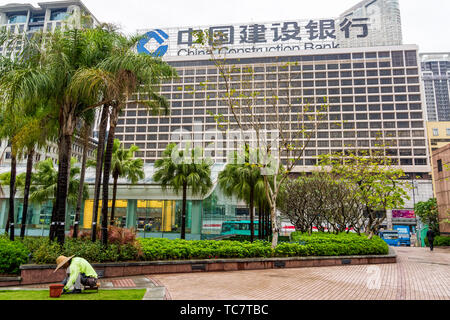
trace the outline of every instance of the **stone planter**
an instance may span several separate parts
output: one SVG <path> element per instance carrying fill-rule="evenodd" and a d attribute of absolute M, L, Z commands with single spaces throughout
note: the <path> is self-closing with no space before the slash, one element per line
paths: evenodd
<path fill-rule="evenodd" d="M 271 258 L 230 259 L 167 261 L 133 262 L 93 264 L 93 266 L 101 278 L 109 278 L 130 276 L 160 274 L 175 273 L 207 272 L 253 270 L 285 268 L 294 268 L 317 267 L 348 265 L 363 265 L 396 263 L 396 253 L 391 249 L 389 255 L 377 256 L 316 257 Z M 55 273 L 56 265 L 22 265 L 20 280 L 15 279 L 22 285 L 57 283 L 62 281 L 65 276 L 65 270 L 59 270 Z M 0 280 L 0 285 L 15 286 L 12 281 L 6 284 Z"/>

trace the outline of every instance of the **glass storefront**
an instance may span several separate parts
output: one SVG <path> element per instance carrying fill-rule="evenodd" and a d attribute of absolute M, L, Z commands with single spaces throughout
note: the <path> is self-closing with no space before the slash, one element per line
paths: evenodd
<path fill-rule="evenodd" d="M 137 205 L 136 224 L 136 229 L 141 232 L 179 232 L 179 227 L 181 224 L 181 215 L 176 213 L 182 212 L 177 209 L 176 201 L 138 201 Z"/>

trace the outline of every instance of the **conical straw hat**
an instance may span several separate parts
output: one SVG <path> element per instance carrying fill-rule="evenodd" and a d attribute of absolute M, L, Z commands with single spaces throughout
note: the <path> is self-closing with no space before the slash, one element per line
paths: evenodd
<path fill-rule="evenodd" d="M 55 272 L 61 268 L 65 264 L 72 259 L 75 255 L 74 255 L 70 257 L 61 256 L 56 259 L 57 268 L 56 268 L 54 272 Z"/>

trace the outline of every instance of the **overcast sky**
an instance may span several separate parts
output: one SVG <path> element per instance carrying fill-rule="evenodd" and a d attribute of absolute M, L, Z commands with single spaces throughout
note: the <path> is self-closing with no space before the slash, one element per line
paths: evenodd
<path fill-rule="evenodd" d="M 120 25 L 125 32 L 132 33 L 139 29 L 145 29 L 171 27 L 181 27 L 199 25 L 214 25 L 251 22 L 281 21 L 295 19 L 308 19 L 337 17 L 346 10 L 361 1 L 358 0 L 219 0 L 82 0 L 85 4 L 100 21 L 114 23 Z M 450 0 L 400 0 L 404 44 L 418 44 L 421 52 L 450 52 L 450 39 L 448 35 L 450 28 Z M 15 2 L 28 2 L 13 0 L 0 0 L 0 5 Z M 41 1 L 29 1 L 35 6 Z"/>

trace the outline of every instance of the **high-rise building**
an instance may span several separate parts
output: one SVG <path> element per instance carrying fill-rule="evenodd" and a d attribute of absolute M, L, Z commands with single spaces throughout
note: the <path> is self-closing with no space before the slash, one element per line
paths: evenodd
<path fill-rule="evenodd" d="M 72 1 L 60 1 L 44 2 L 38 3 L 38 7 L 28 4 L 11 3 L 0 7 L 0 29 L 16 35 L 32 36 L 34 32 L 52 32 L 58 28 L 62 28 L 69 23 L 79 25 L 86 22 L 83 16 L 91 16 L 91 25 L 97 25 L 99 22 L 82 1 L 76 0 Z M 37 151 L 34 159 L 36 162 L 51 158 L 56 165 L 58 157 L 57 145 L 53 142 L 49 141 L 47 147 Z M 8 165 L 11 157 L 10 144 L 6 141 L 0 141 L 0 165 Z M 7 56 L 13 56 L 22 50 L 21 43 L 16 41 L 14 49 L 6 44 L 0 46 L 0 55 Z M 73 145 L 73 156 L 80 161 L 82 156 L 82 148 L 83 142 L 77 137 Z M 97 145 L 96 139 L 91 138 L 89 149 L 89 155 L 92 156 L 93 152 Z"/>
<path fill-rule="evenodd" d="M 428 121 L 450 121 L 450 101 L 449 97 L 450 91 L 450 53 L 420 53 L 421 60 L 422 78 L 424 84 L 427 116 Z"/>
<path fill-rule="evenodd" d="M 207 30 L 222 43 L 215 56 L 226 57 L 225 64 L 233 69 L 230 84 L 240 93 L 257 93 L 258 97 L 254 102 L 254 111 L 260 115 L 259 121 L 264 129 L 274 128 L 277 114 L 281 114 L 286 119 L 283 125 L 292 142 L 302 143 L 297 115 L 304 104 L 318 107 L 326 102 L 329 106 L 327 119 L 307 147 L 304 158 L 297 162 L 296 171 L 310 171 L 317 162 L 316 156 L 346 149 L 374 150 L 379 143 L 378 136 L 393 145 L 388 154 L 394 163 L 409 173 L 425 175 L 431 172 L 427 144 L 424 107 L 420 82 L 420 67 L 416 45 L 402 45 L 400 13 L 397 0 L 367 0 L 359 3 L 338 18 L 319 19 L 212 26 L 196 26 L 181 28 L 145 30 L 147 36 L 137 47 L 137 51 L 158 56 L 177 69 L 180 77 L 162 85 L 161 92 L 171 103 L 171 115 L 167 117 L 150 116 L 143 106 L 130 101 L 116 131 L 116 136 L 128 146 L 136 143 L 141 149 L 140 155 L 149 164 L 160 158 L 168 143 L 181 141 L 191 134 L 191 140 L 205 148 L 217 163 L 225 163 L 227 156 L 235 147 L 230 145 L 224 131 L 237 128 L 225 98 L 225 83 L 212 62 L 209 50 L 195 45 L 195 30 Z M 275 107 L 270 98 L 274 96 L 280 97 Z M 217 123 L 218 115 L 227 125 Z M 243 90 L 244 83 L 251 86 L 250 90 Z M 285 162 L 292 155 L 284 155 Z"/>
<path fill-rule="evenodd" d="M 300 122 L 308 128 L 311 118 L 297 118 L 305 106 L 315 110 L 327 104 L 326 120 L 322 121 L 305 150 L 304 156 L 296 162 L 295 173 L 312 171 L 319 155 L 348 150 L 379 150 L 380 139 L 390 145 L 386 153 L 393 163 L 408 173 L 413 187 L 405 204 L 407 214 L 400 210 L 393 210 L 387 214 L 386 226 L 405 225 L 415 227 L 417 222 L 412 211 L 417 201 L 425 201 L 433 196 L 431 179 L 430 152 L 427 146 L 426 112 L 417 45 L 403 45 L 398 0 L 363 0 L 337 17 L 329 18 L 199 26 L 195 25 L 179 28 L 166 28 L 142 30 L 146 37 L 137 45 L 137 51 L 160 57 L 177 70 L 179 77 L 163 83 L 159 92 L 170 101 L 171 114 L 167 116 L 154 116 L 138 101 L 147 99 L 145 94 L 137 94 L 129 101 L 119 121 L 115 136 L 128 148 L 133 144 L 141 149 L 136 155 L 145 160 L 146 178 L 133 187 L 124 179 L 120 181 L 117 196 L 117 215 L 122 226 L 133 227 L 149 236 L 178 237 L 181 218 L 181 202 L 178 195 L 169 191 L 162 193 L 160 187 L 151 179 L 155 170 L 153 163 L 160 158 L 169 143 L 189 140 L 203 147 L 216 164 L 212 167 L 212 177 L 215 187 L 205 196 L 190 197 L 188 202 L 187 225 L 188 239 L 198 239 L 221 234 L 223 223 L 227 221 L 248 220 L 249 212 L 245 203 L 226 197 L 217 185 L 218 175 L 225 167 L 229 153 L 242 147 L 242 142 L 229 137 L 238 129 L 226 100 L 227 86 L 245 98 L 253 94 L 252 109 L 261 128 L 271 131 L 280 123 L 289 140 L 299 145 L 308 140 L 302 135 Z M 224 67 L 231 72 L 227 85 L 212 61 L 210 50 L 195 43 L 195 32 L 199 30 L 207 30 L 222 45 L 215 53 L 217 57 L 226 57 Z M 87 200 L 84 207 L 83 224 L 86 229 L 92 225 L 92 200 Z M 50 204 L 41 215 L 42 225 L 46 225 L 51 212 Z M 95 174 L 92 170 L 87 173 L 87 183 L 93 185 Z M 3 200 L 0 218 L 6 217 L 6 204 Z M 282 160 L 286 161 L 291 155 L 281 154 Z"/>

